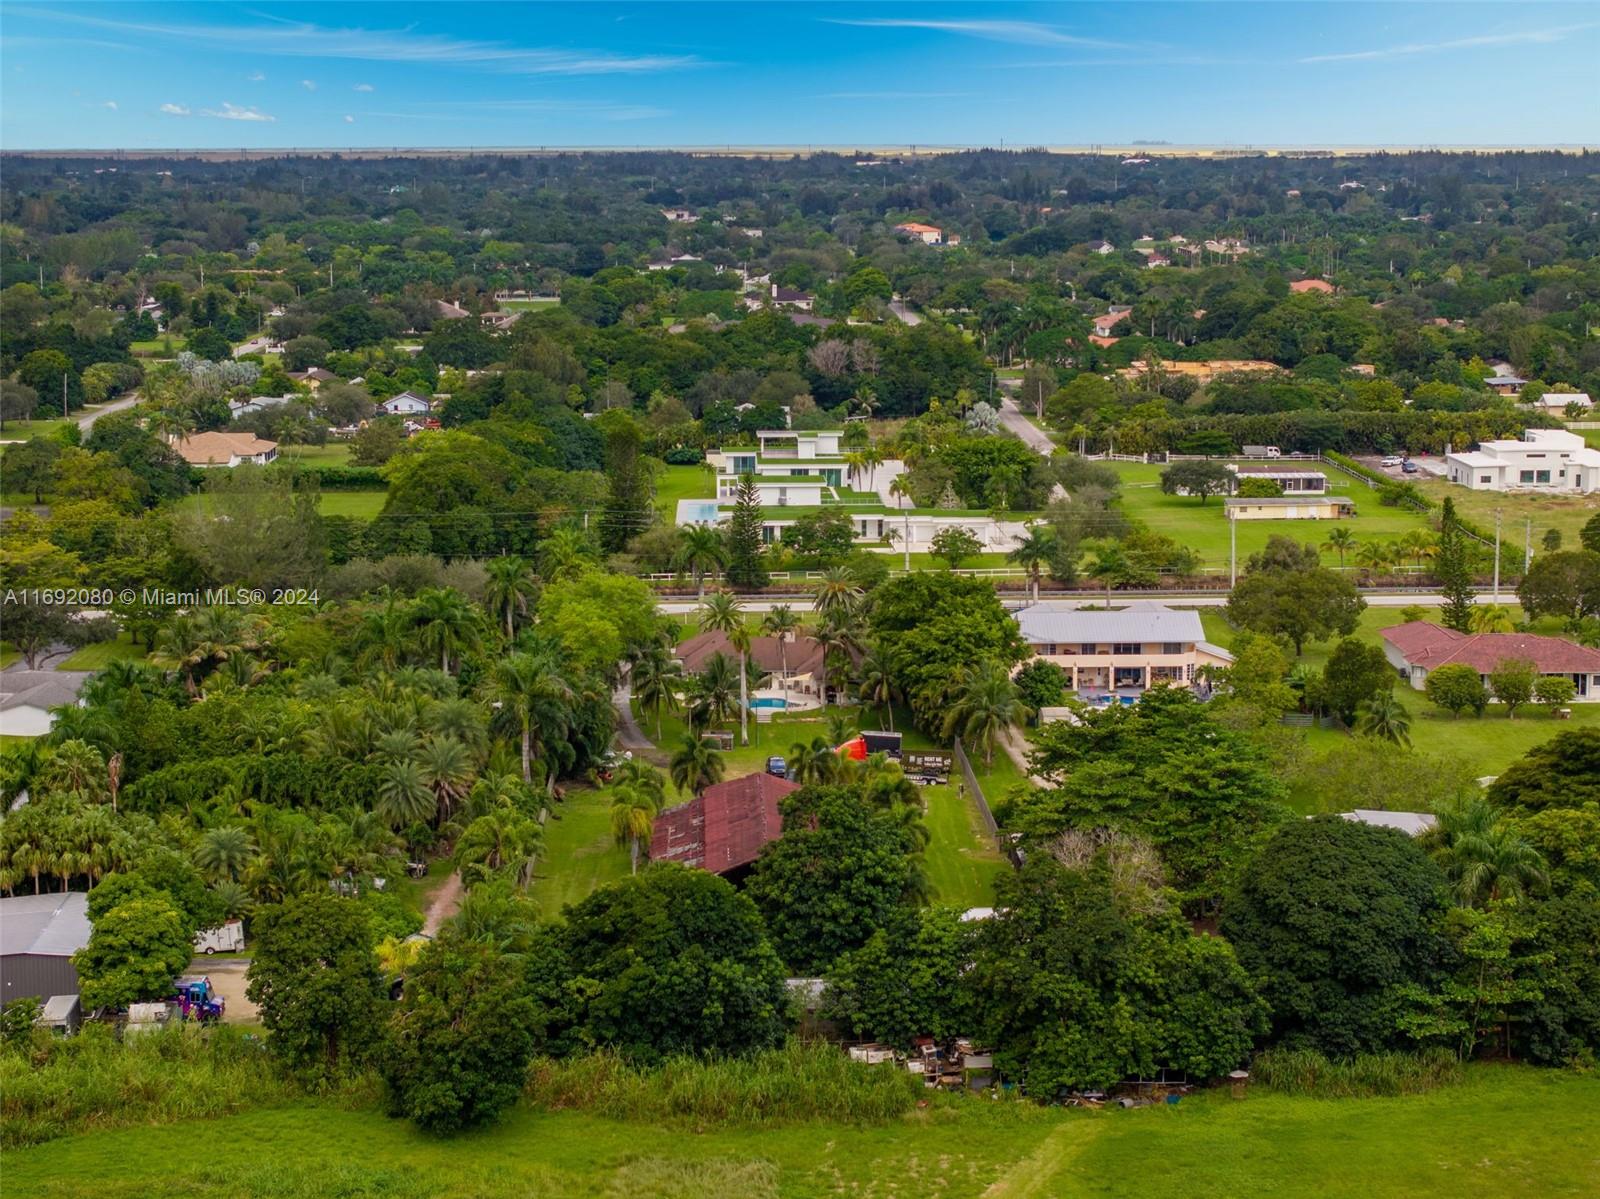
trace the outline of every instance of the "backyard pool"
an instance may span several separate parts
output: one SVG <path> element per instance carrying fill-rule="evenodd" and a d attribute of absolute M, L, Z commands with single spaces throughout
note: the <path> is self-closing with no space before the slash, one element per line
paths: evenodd
<path fill-rule="evenodd" d="M 719 513 L 718 504 L 714 501 L 684 500 L 679 502 L 679 523 L 715 523 Z"/>
<path fill-rule="evenodd" d="M 788 708 L 788 701 L 781 697 L 765 697 L 757 696 L 750 700 L 750 709 L 772 709 L 781 710 Z"/>

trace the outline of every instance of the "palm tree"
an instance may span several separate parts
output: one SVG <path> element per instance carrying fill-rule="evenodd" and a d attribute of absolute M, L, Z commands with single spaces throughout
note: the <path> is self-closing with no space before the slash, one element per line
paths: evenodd
<path fill-rule="evenodd" d="M 1404 534 L 1395 542 L 1395 548 L 1401 557 L 1414 561 L 1419 566 L 1427 559 L 1435 555 L 1437 551 L 1437 535 L 1428 529 L 1411 529 Z"/>
<path fill-rule="evenodd" d="M 690 734 L 686 736 L 671 760 L 669 768 L 672 782 L 680 793 L 685 791 L 698 795 L 707 787 L 721 781 L 725 771 L 725 760 L 707 739 Z"/>
<path fill-rule="evenodd" d="M 857 642 L 855 634 L 843 621 L 846 617 L 828 618 L 812 632 L 812 638 L 821 650 L 820 677 L 819 681 L 823 709 L 828 707 L 829 661 L 856 648 Z"/>
<path fill-rule="evenodd" d="M 947 710 L 943 727 L 944 737 L 960 736 L 970 744 L 983 749 L 985 765 L 991 765 L 994 744 L 1006 730 L 1022 725 L 1032 711 L 1022 700 L 1005 667 L 996 661 L 985 661 L 973 670 Z"/>
<path fill-rule="evenodd" d="M 1470 795 L 1440 810 L 1436 826 L 1425 835 L 1424 842 L 1451 881 L 1459 904 L 1473 908 L 1498 899 L 1517 897 L 1549 883 L 1544 860 L 1537 850 L 1504 821 L 1499 810 L 1481 795 Z"/>
<path fill-rule="evenodd" d="M 537 584 L 530 565 L 523 557 L 512 555 L 503 555 L 486 562 L 483 601 L 490 615 L 503 615 L 505 634 L 508 641 L 514 636 L 514 619 L 528 615 L 531 600 L 537 593 Z"/>
<path fill-rule="evenodd" d="M 1515 623 L 1510 610 L 1506 605 L 1492 604 L 1475 604 L 1469 612 L 1469 628 L 1472 633 L 1510 633 L 1515 631 Z"/>
<path fill-rule="evenodd" d="M 904 503 L 911 495 L 904 473 L 894 476 L 889 485 L 889 493 L 896 498 L 903 515 L 904 528 L 903 537 L 903 569 L 909 574 L 911 567 L 910 557 L 911 551 L 911 541 L 909 533 L 909 511 Z"/>
<path fill-rule="evenodd" d="M 1395 561 L 1395 554 L 1392 546 L 1376 541 L 1361 542 L 1355 549 L 1355 563 L 1368 578 L 1392 569 Z"/>
<path fill-rule="evenodd" d="M 834 567 L 826 570 L 816 588 L 814 610 L 823 617 L 831 617 L 836 614 L 841 618 L 847 616 L 855 610 L 863 594 L 861 587 L 847 570 L 841 567 Z"/>
<path fill-rule="evenodd" d="M 555 581 L 579 577 L 593 560 L 593 546 L 580 530 L 568 526 L 556 528 L 539 546 L 541 571 L 545 581 Z"/>
<path fill-rule="evenodd" d="M 525 890 L 533 878 L 533 869 L 543 849 L 543 828 L 536 820 L 513 807 L 498 807 L 472 821 L 463 831 L 457 843 L 454 861 L 463 879 L 470 887 L 497 874 L 509 875 L 518 890 Z"/>
<path fill-rule="evenodd" d="M 893 731 L 893 705 L 900 692 L 885 660 L 878 653 L 868 653 L 862 660 L 856 672 L 857 693 L 861 702 L 878 708 L 884 713 L 887 730 Z"/>
<path fill-rule="evenodd" d="M 711 655 L 704 668 L 694 680 L 691 691 L 695 706 L 704 715 L 704 724 L 719 723 L 731 720 L 735 707 L 739 704 L 740 683 L 735 677 L 736 667 L 732 659 L 718 652 Z"/>
<path fill-rule="evenodd" d="M 710 525 L 692 524 L 680 527 L 678 533 L 679 545 L 670 562 L 674 570 L 688 570 L 694 578 L 697 586 L 697 600 L 703 600 L 706 576 L 726 567 L 728 562 L 728 551 L 725 537 L 720 529 Z"/>
<path fill-rule="evenodd" d="M 181 676 L 187 692 L 192 697 L 198 694 L 197 675 L 206 660 L 206 648 L 194 617 L 188 614 L 180 614 L 175 616 L 157 632 L 151 662 L 164 669 L 176 669 Z"/>
<path fill-rule="evenodd" d="M 462 594 L 451 588 L 432 588 L 421 592 L 411 607 L 410 617 L 422 647 L 439 655 L 441 671 L 449 674 L 452 654 L 475 649 L 481 644 L 481 623 L 478 613 Z"/>
<path fill-rule="evenodd" d="M 632 693 L 643 712 L 654 712 L 658 743 L 662 736 L 662 713 L 664 708 L 677 708 L 679 703 L 676 687 L 682 676 L 682 665 L 665 646 L 657 644 L 646 647 L 632 662 L 629 674 Z"/>
<path fill-rule="evenodd" d="M 428 786 L 421 769 L 415 761 L 404 759 L 383 762 L 378 769 L 375 807 L 392 828 L 399 829 L 432 820 L 437 807 L 437 800 L 434 793 Z"/>
<path fill-rule="evenodd" d="M 255 847 L 248 830 L 241 826 L 229 825 L 206 830 L 194 851 L 195 866 L 212 882 L 233 882 L 242 877 L 255 851 Z"/>
<path fill-rule="evenodd" d="M 1008 560 L 1023 566 L 1030 581 L 1033 601 L 1037 604 L 1042 573 L 1054 558 L 1056 537 L 1053 529 L 1047 525 L 1029 524 L 1024 534 L 1018 538 L 1017 545 L 1007 555 Z"/>
<path fill-rule="evenodd" d="M 1357 730 L 1364 734 L 1405 746 L 1410 746 L 1409 731 L 1412 720 L 1406 708 L 1391 693 L 1382 693 L 1363 704 L 1358 711 Z"/>
<path fill-rule="evenodd" d="M 637 873 L 640 849 L 649 845 L 656 816 L 661 808 L 664 797 L 657 778 L 656 784 L 623 781 L 613 789 L 613 804 L 610 815 L 613 834 L 618 843 L 629 844 L 631 873 Z"/>
<path fill-rule="evenodd" d="M 525 783 L 532 782 L 531 768 L 535 733 L 564 724 L 574 697 L 572 689 L 547 656 L 518 652 L 495 664 L 488 683 L 488 698 L 506 719 L 512 722 L 520 733 L 522 776 Z M 554 771 L 547 771 L 547 784 L 553 792 Z"/>
<path fill-rule="evenodd" d="M 775 606 L 762 618 L 761 627 L 763 633 L 777 639 L 780 651 L 780 662 L 783 679 L 787 688 L 787 645 L 790 637 L 795 633 L 801 622 L 789 604 L 780 604 Z"/>
<path fill-rule="evenodd" d="M 789 765 L 795 779 L 802 783 L 829 783 L 838 780 L 843 771 L 843 761 L 833 746 L 823 736 L 815 736 L 810 743 L 798 742 L 791 746 L 789 752 Z"/>
<path fill-rule="evenodd" d="M 1336 528 L 1331 530 L 1326 538 L 1319 548 L 1325 552 L 1334 552 L 1338 555 L 1340 568 L 1344 567 L 1346 554 L 1352 550 L 1356 543 L 1355 535 L 1349 528 Z"/>
<path fill-rule="evenodd" d="M 1110 605 L 1112 586 L 1127 577 L 1131 569 L 1131 564 L 1120 545 L 1112 543 L 1104 546 L 1096 551 L 1087 571 L 1090 577 L 1104 580 L 1106 588 L 1106 604 Z"/>
<path fill-rule="evenodd" d="M 477 773 L 471 753 L 463 743 L 450 736 L 430 738 L 422 745 L 416 759 L 425 782 L 435 795 L 437 807 L 437 819 L 442 823 L 448 820 L 455 807 L 470 791 Z"/>
<path fill-rule="evenodd" d="M 741 744 L 748 745 L 748 678 L 746 661 L 750 643 L 749 634 L 745 624 L 745 613 L 737 597 L 732 592 L 718 591 L 707 598 L 701 620 L 701 627 L 706 630 L 723 632 L 738 655 L 740 708 L 739 720 Z"/>

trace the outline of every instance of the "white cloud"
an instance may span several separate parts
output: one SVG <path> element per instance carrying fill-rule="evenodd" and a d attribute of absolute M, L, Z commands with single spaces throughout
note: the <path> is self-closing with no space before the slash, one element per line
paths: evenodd
<path fill-rule="evenodd" d="M 343 117 L 344 123 L 355 123 L 355 119 L 353 115 L 348 115 L 348 114 Z"/>
<path fill-rule="evenodd" d="M 115 111 L 118 109 L 118 103 L 113 100 L 104 101 L 102 106 L 110 110 Z"/>
<path fill-rule="evenodd" d="M 375 91 L 373 85 L 365 83 L 359 83 L 354 85 L 352 91 L 368 93 Z"/>
<path fill-rule="evenodd" d="M 530 47 L 415 32 L 411 29 L 380 30 L 327 28 L 305 22 L 276 19 L 235 26 L 171 23 L 102 17 L 65 9 L 16 9 L 12 11 L 145 37 L 166 37 L 189 45 L 232 51 L 243 45 L 263 54 L 358 61 L 421 63 L 478 67 L 511 73 L 535 75 L 588 75 L 651 72 L 708 65 L 696 55 L 640 54 Z"/>
<path fill-rule="evenodd" d="M 308 79 L 303 79 L 300 81 L 302 87 L 307 90 L 313 92 L 317 90 L 317 85 L 315 81 Z"/>
<path fill-rule="evenodd" d="M 164 114 L 175 116 L 186 117 L 191 115 L 191 111 L 188 107 L 171 103 L 165 103 L 159 106 L 159 111 Z"/>
<path fill-rule="evenodd" d="M 274 122 L 276 117 L 261 112 L 253 106 L 242 107 L 223 101 L 221 109 L 200 109 L 201 115 L 220 119 L 253 122 Z"/>
<path fill-rule="evenodd" d="M 1028 21 L 982 19 L 970 20 L 944 20 L 901 18 L 862 18 L 858 19 L 826 18 L 828 23 L 869 28 L 900 28 L 921 29 L 952 33 L 986 40 L 1028 45 L 1077 46 L 1111 49 L 1134 49 L 1130 45 L 1073 35 L 1057 26 Z"/>
<path fill-rule="evenodd" d="M 259 82 L 263 81 L 267 78 L 264 73 L 260 71 L 255 71 L 248 76 L 249 81 L 254 82 Z"/>
<path fill-rule="evenodd" d="M 1409 43 L 1368 50 L 1303 57 L 1298 61 L 1305 63 L 1374 60 L 1427 54 L 1459 49 L 1470 49 L 1519 44 L 1547 44 L 1561 41 L 1569 33 L 1596 28 L 1596 22 L 1538 30 L 1523 30 L 1453 39 L 1429 43 Z"/>

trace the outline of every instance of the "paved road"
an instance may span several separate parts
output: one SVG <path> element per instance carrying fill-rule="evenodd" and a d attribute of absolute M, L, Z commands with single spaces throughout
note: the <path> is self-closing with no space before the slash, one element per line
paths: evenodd
<path fill-rule="evenodd" d="M 1149 600 L 1186 608 L 1210 608 L 1226 606 L 1229 597 L 1226 591 L 1190 592 L 1131 592 L 1113 591 L 1111 601 L 1114 606 Z M 1445 598 L 1437 593 L 1365 593 L 1364 597 L 1369 606 L 1376 608 L 1400 608 L 1415 604 L 1424 607 L 1443 605 Z M 1105 604 L 1104 592 L 1082 593 L 1069 596 L 1051 595 L 1046 591 L 1038 602 L 1041 607 L 1053 610 L 1068 610 Z M 813 599 L 801 596 L 792 598 L 746 599 L 741 606 L 748 612 L 757 613 L 766 612 L 781 604 L 801 613 L 813 612 Z M 691 599 L 658 602 L 658 611 L 664 614 L 681 616 L 694 614 L 702 605 Z M 1002 602 L 1015 607 L 1024 606 L 1028 601 L 1024 592 L 1002 596 Z M 1494 602 L 1488 588 L 1478 588 L 1478 602 Z M 1515 600 L 1514 590 L 1502 586 L 1501 603 Z"/>
<path fill-rule="evenodd" d="M 888 304 L 889 312 L 903 323 L 909 326 L 915 326 L 922 323 L 923 318 L 902 300 L 894 299 Z"/>
<path fill-rule="evenodd" d="M 1056 447 L 1049 437 L 1021 412 L 1014 400 L 1008 396 L 1002 396 L 1000 402 L 1000 419 L 1005 428 L 1037 452 L 1047 457 L 1054 453 Z"/>
<path fill-rule="evenodd" d="M 618 715 L 617 742 L 622 749 L 640 752 L 654 751 L 656 747 L 640 729 L 631 711 L 631 685 L 626 674 L 613 693 L 613 703 Z M 692 612 L 697 606 L 694 601 L 690 601 L 681 611 Z M 673 608 L 663 603 L 659 609 L 664 612 L 671 612 Z"/>
<path fill-rule="evenodd" d="M 87 433 L 98 419 L 104 416 L 131 408 L 138 403 L 141 397 L 135 392 L 125 397 L 102 406 L 91 412 L 86 412 L 77 419 L 78 426 L 82 432 Z"/>

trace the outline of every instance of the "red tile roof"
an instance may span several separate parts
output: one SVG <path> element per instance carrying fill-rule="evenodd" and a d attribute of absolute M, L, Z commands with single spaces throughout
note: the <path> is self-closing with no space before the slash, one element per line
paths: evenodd
<path fill-rule="evenodd" d="M 768 673 L 780 671 L 786 662 L 790 674 L 816 673 L 821 667 L 823 655 L 819 643 L 809 636 L 797 635 L 784 646 L 776 637 L 763 636 L 751 637 L 749 659 L 761 670 Z M 674 652 L 689 673 L 700 673 L 714 654 L 721 653 L 731 659 L 737 659 L 737 653 L 726 633 L 714 630 L 698 634 L 681 643 Z"/>
<path fill-rule="evenodd" d="M 1428 622 L 1416 621 L 1381 631 L 1383 638 L 1395 646 L 1409 664 L 1430 671 L 1451 663 L 1466 664 L 1482 674 L 1488 674 L 1507 659 L 1528 659 L 1540 673 L 1600 673 L 1600 652 L 1557 637 L 1520 633 L 1465 634 Z"/>
<path fill-rule="evenodd" d="M 754 861 L 764 846 L 782 834 L 779 800 L 799 788 L 798 784 L 763 772 L 713 785 L 691 802 L 664 811 L 656 817 L 650 850 L 652 861 L 673 861 L 722 874 Z"/>

